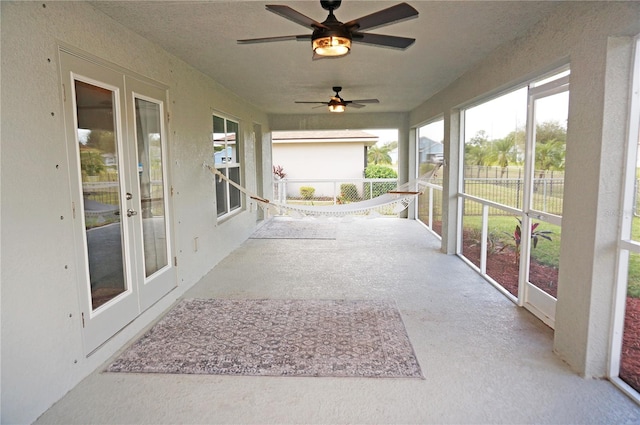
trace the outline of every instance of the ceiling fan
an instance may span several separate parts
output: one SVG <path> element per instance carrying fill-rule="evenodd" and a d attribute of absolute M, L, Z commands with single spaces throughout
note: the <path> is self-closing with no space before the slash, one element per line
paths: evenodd
<path fill-rule="evenodd" d="M 359 108 L 367 106 L 363 104 L 373 104 L 380 103 L 378 99 L 345 100 L 338 95 L 342 88 L 343 87 L 337 86 L 331 87 L 335 93 L 328 102 L 318 101 L 297 101 L 294 103 L 309 104 L 319 104 L 322 106 L 327 105 L 330 112 L 344 112 L 348 104 L 352 107 Z"/>
<path fill-rule="evenodd" d="M 366 33 L 360 31 L 387 25 L 418 16 L 418 11 L 405 2 L 345 23 L 338 21 L 333 12 L 341 6 L 341 0 L 320 0 L 322 8 L 329 11 L 329 15 L 324 22 L 318 22 L 285 5 L 266 5 L 266 9 L 292 21 L 313 30 L 311 34 L 259 38 L 238 40 L 239 44 L 244 44 L 292 40 L 302 41 L 311 40 L 314 54 L 313 58 L 344 56 L 350 52 L 352 41 L 378 46 L 387 47 L 404 50 L 416 41 L 412 38 Z"/>

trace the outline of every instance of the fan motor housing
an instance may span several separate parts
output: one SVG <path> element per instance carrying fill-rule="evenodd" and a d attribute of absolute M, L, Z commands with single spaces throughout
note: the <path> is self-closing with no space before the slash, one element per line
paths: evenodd
<path fill-rule="evenodd" d="M 341 0 L 321 0 L 320 2 L 323 9 L 331 11 L 331 10 L 335 10 L 339 8 L 341 4 Z"/>

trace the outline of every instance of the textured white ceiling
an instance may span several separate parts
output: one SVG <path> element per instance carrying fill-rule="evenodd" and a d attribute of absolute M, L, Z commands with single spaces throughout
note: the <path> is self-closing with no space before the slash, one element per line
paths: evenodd
<path fill-rule="evenodd" d="M 345 100 L 376 98 L 381 102 L 360 109 L 350 108 L 347 113 L 372 112 L 408 112 L 445 87 L 498 46 L 521 35 L 556 8 L 557 1 L 407 1 L 420 12 L 418 18 L 374 29 L 368 32 L 416 38 L 416 42 L 405 51 L 354 43 L 351 53 L 344 58 L 312 60 L 310 42 L 288 41 L 243 45 L 236 44 L 238 39 L 303 34 L 312 32 L 304 27 L 266 10 L 265 4 L 284 4 L 317 21 L 324 21 L 328 12 L 321 8 L 319 1 L 95 1 L 91 5 L 180 58 L 248 101 L 269 113 L 290 114 L 328 113 L 325 107 L 313 109 L 314 105 L 294 104 L 295 101 L 329 101 L 332 86 L 343 86 L 342 96 Z M 400 2 L 345 0 L 335 14 L 339 21 L 346 22 L 394 5 Z"/>

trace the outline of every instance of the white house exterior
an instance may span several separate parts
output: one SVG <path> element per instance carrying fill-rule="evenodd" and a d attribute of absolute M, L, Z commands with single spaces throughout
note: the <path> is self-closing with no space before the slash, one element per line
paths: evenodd
<path fill-rule="evenodd" d="M 284 170 L 287 180 L 298 180 L 339 179 L 345 181 L 352 179 L 362 179 L 367 165 L 367 149 L 377 143 L 378 137 L 364 131 L 353 130 L 339 131 L 275 132 L 272 137 L 272 157 L 274 166 L 281 166 Z M 291 197 L 299 196 L 299 190 L 301 186 L 312 186 L 315 190 L 315 196 L 333 196 L 333 183 L 316 182 L 308 183 L 287 183 L 287 195 Z"/>

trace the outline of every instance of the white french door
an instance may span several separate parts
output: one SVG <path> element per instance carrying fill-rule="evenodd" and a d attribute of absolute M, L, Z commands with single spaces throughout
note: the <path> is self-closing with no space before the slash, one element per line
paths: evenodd
<path fill-rule="evenodd" d="M 166 89 L 131 77 L 122 72 L 68 52 L 60 51 L 60 61 L 69 162 L 69 178 L 73 204 L 77 262 L 78 289 L 85 351 L 89 354 L 176 286 L 176 273 L 173 258 L 167 166 L 166 123 L 165 119 Z"/>
<path fill-rule="evenodd" d="M 522 227 L 520 268 L 519 303 L 529 310 L 550 326 L 554 328 L 559 265 L 559 249 L 561 237 L 562 205 L 564 182 L 564 173 L 554 177 L 553 170 L 564 169 L 565 148 L 566 142 L 561 135 L 565 134 L 568 117 L 569 78 L 568 71 L 556 75 L 549 80 L 530 85 L 528 92 L 527 131 L 525 154 L 525 173 L 524 208 L 522 220 Z M 538 243 L 545 245 L 544 256 L 536 248 Z M 537 272 L 541 265 L 545 265 L 545 273 Z M 553 137 L 554 133 L 559 137 Z"/>

